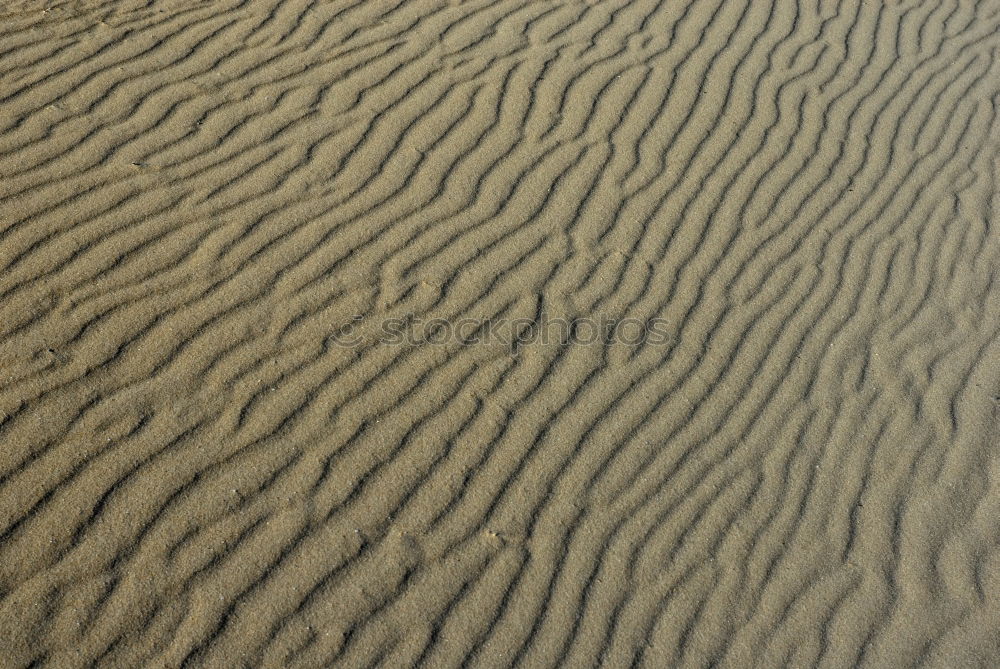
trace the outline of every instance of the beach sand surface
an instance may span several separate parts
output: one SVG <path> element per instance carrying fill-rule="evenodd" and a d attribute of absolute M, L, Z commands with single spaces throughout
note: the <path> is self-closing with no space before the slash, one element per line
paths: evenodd
<path fill-rule="evenodd" d="M 11 0 L 0 9 L 0 668 L 273 667 L 999 667 L 1000 650 L 1000 0 Z"/>

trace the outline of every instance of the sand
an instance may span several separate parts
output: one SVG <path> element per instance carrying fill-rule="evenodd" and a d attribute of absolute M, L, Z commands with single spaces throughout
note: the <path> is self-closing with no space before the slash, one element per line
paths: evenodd
<path fill-rule="evenodd" d="M 998 667 L 1000 650 L 1000 1 L 830 0 L 17 0 L 3 4 L 0 24 L 0 667 Z"/>

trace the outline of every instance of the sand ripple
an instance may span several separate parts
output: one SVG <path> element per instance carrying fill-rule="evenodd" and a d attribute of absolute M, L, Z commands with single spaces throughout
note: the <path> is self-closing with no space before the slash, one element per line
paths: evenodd
<path fill-rule="evenodd" d="M 0 666 L 59 667 L 672 667 L 1000 666 L 1000 163 L 1000 1 L 779 0 L 13 0 L 0 15 Z M 657 341 L 386 340 L 386 322 L 658 322 L 666 336 Z"/>

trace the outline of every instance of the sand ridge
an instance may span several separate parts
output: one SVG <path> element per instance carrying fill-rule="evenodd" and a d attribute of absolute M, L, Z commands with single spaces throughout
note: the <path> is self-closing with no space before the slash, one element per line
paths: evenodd
<path fill-rule="evenodd" d="M 1000 459 L 1000 227 L 1000 1 L 652 0 L 14 0 L 0 11 L 0 633 L 2 667 L 587 667 L 780 667 L 992 667 L 1000 663 Z M 658 327 L 658 337 L 582 336 L 609 323 Z M 529 336 L 543 322 L 567 336 Z"/>

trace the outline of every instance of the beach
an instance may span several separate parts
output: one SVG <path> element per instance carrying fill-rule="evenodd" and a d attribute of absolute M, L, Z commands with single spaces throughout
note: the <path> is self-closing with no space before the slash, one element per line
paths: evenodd
<path fill-rule="evenodd" d="M 1000 1 L 814 0 L 13 0 L 0 17 L 0 667 L 962 667 L 1000 667 L 1000 58 Z"/>

